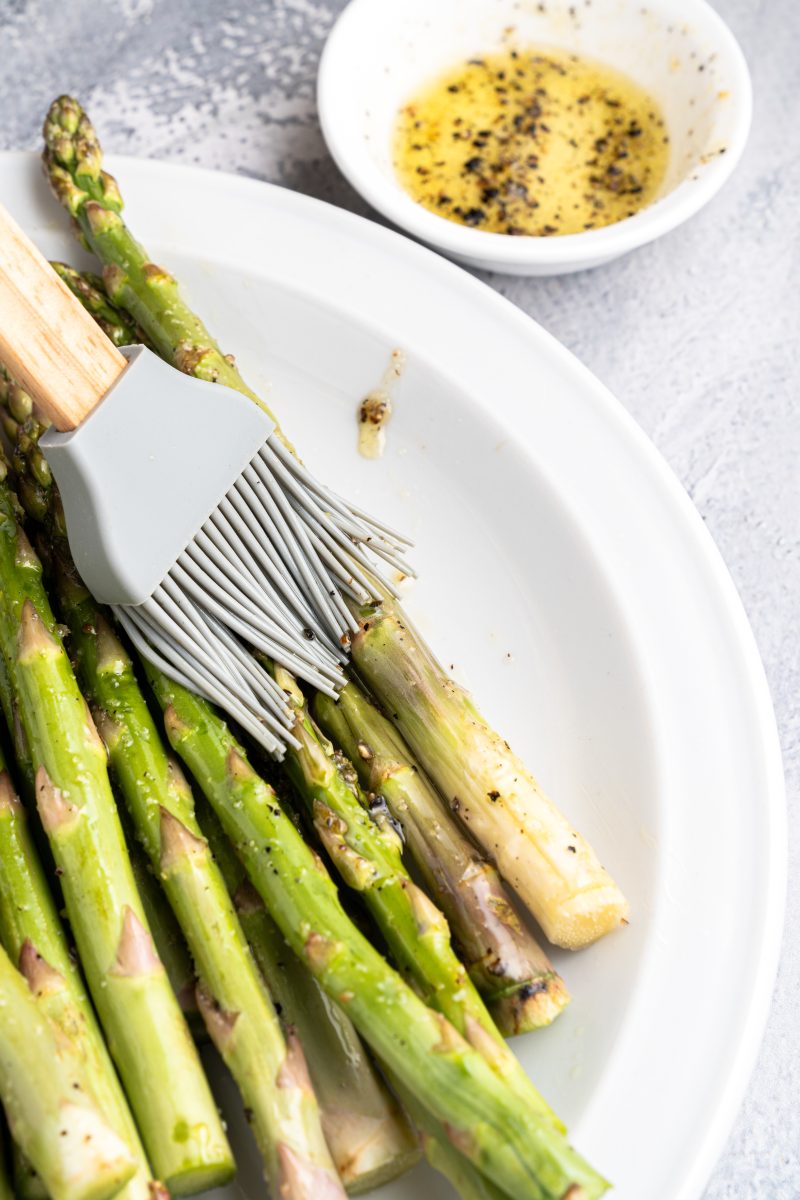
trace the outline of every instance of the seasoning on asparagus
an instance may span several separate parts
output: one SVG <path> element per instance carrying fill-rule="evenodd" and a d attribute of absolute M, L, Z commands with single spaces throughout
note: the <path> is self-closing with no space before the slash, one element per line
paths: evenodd
<path fill-rule="evenodd" d="M 379 1077 L 358 1034 L 344 1011 L 329 999 L 303 961 L 295 955 L 267 911 L 211 807 L 201 796 L 198 803 L 199 820 L 237 908 L 241 923 L 286 1029 L 295 1029 L 305 1052 L 309 1071 L 320 1106 L 325 1135 L 340 1176 L 351 1196 L 376 1189 L 409 1169 L 419 1159 L 418 1145 L 405 1117 Z"/>
<path fill-rule="evenodd" d="M 417 1145 L 405 1119 L 377 1075 L 351 1023 L 326 997 L 307 970 L 287 947 L 256 894 L 257 904 L 245 903 L 238 912 L 259 964 L 283 1013 L 284 1025 L 296 1028 L 302 1045 L 313 1049 L 310 1074 L 320 1102 L 324 1133 L 341 1178 L 351 1194 L 367 1191 L 404 1172 L 418 1157 Z M 6 414 L 6 431 L 12 443 L 15 471 L 30 484 L 26 496 L 31 504 L 31 517 L 45 525 L 57 559 L 66 549 L 57 492 L 49 479 L 39 480 L 34 472 L 36 444 L 41 431 L 25 394 L 11 382 L 2 401 L 15 412 Z M 229 880 L 231 895 L 246 876 L 224 835 L 213 850 L 215 860 L 219 851 L 236 881 Z M 110 331 L 117 312 L 96 284 L 91 311 L 103 304 L 105 327 Z M 145 880 L 136 875 L 146 912 L 153 881 L 145 869 Z M 81 635 L 96 622 L 89 609 L 76 614 Z M 81 275 L 72 273 L 72 287 L 83 301 L 87 293 L 78 286 Z M 135 852 L 132 856 L 134 867 L 142 861 Z M 288 960 L 284 970 L 277 966 L 278 960 Z M 153 931 L 158 947 L 158 922 Z"/>
<path fill-rule="evenodd" d="M 408 1169 L 416 1157 L 416 1142 L 399 1110 L 380 1082 L 347 1018 L 336 1011 L 301 964 L 295 959 L 296 991 L 293 1011 L 316 1049 L 312 1081 L 324 1084 L 328 1102 L 323 1129 L 350 1193 L 368 1190 Z M 119 756 L 122 773 L 144 829 L 152 835 L 141 800 L 144 782 L 150 801 L 158 783 L 173 790 L 181 775 L 175 763 L 169 763 L 170 780 L 165 784 L 166 756 L 160 751 L 159 736 L 147 713 L 126 655 L 64 558 L 69 555 L 60 527 L 56 488 L 40 484 L 33 515 L 48 528 L 52 562 L 56 567 L 65 614 L 72 625 L 79 669 L 93 701 L 104 706 L 97 719 L 101 735 L 108 736 L 113 768 Z M 13 440 L 15 469 L 33 484 L 30 457 L 40 430 L 30 422 L 30 408 L 15 392 L 15 410 L 21 421 L 6 430 Z M 132 861 L 144 868 L 136 874 L 144 902 L 158 903 L 159 895 L 151 896 L 155 881 L 133 846 Z M 263 966 L 263 954 L 269 930 L 262 925 L 254 940 L 262 953 L 258 966 Z M 261 913 L 250 916 L 252 929 L 269 920 L 259 901 Z M 151 746 L 147 761 L 142 760 L 141 741 Z M 203 937 L 207 930 L 199 913 L 198 936 Z M 282 987 L 281 996 L 285 1007 L 291 987 Z M 239 882 L 245 876 L 234 855 Z M 165 914 L 157 909 L 157 931 Z M 310 1001 L 299 989 L 311 988 Z M 273 925 L 274 939 L 283 940 Z M 106 670 L 98 662 L 103 658 L 107 660 Z"/>
<path fill-rule="evenodd" d="M 509 1036 L 549 1024 L 568 1003 L 569 995 L 563 982 L 515 910 L 514 903 L 495 870 L 460 829 L 390 723 L 356 684 L 350 681 L 343 690 L 337 703 L 319 693 L 313 700 L 313 715 L 356 769 L 362 787 L 368 792 L 371 810 L 381 815 L 384 804 L 403 832 L 404 846 L 430 896 L 446 916 L 460 955 L 501 1033 Z"/>
<path fill-rule="evenodd" d="M 69 948 L 57 909 L 27 825 L 26 813 L 16 794 L 9 772 L 0 754 L 0 939 L 14 961 L 19 962 L 23 953 L 39 955 L 63 981 L 64 989 L 41 997 L 41 1004 L 50 1020 L 59 1021 L 63 1036 L 80 1045 L 84 1066 L 83 1081 L 86 1091 L 92 1093 L 103 1115 L 128 1146 L 136 1162 L 136 1173 L 119 1193 L 120 1200 L 156 1200 L 160 1193 L 155 1188 L 137 1129 L 104 1042 L 80 974 Z M 14 1146 L 15 1190 L 20 1200 L 38 1200 L 46 1193 L 34 1170 Z M 14 703 L 5 667 L 0 661 L 0 699 L 3 709 L 13 717 Z"/>
<path fill-rule="evenodd" d="M 346 989 L 339 985 L 337 974 L 354 986 L 361 984 L 365 964 L 367 977 L 377 974 L 379 1000 L 377 1018 L 354 992 L 346 999 L 351 1012 L 360 1012 L 368 1033 L 385 1055 L 393 1055 L 398 1072 L 411 1071 L 420 1089 L 422 1066 L 433 1050 L 435 1067 L 444 1075 L 437 1107 L 445 1120 L 455 1114 L 468 1122 L 470 1134 L 458 1138 L 459 1147 L 504 1182 L 511 1181 L 511 1190 L 522 1196 L 563 1196 L 571 1186 L 573 1196 L 600 1196 L 606 1185 L 569 1150 L 549 1123 L 529 1120 L 528 1114 L 518 1114 L 482 1055 L 487 1053 L 486 1039 L 478 1038 L 480 1053 L 459 1038 L 455 1030 L 422 1006 L 344 917 L 328 879 L 323 897 L 328 900 L 335 930 L 354 940 L 361 953 L 354 962 L 329 963 L 317 943 L 309 961 L 340 1000 Z M 293 827 L 283 818 L 280 828 L 283 840 L 289 840 L 293 860 L 281 874 L 281 893 L 292 883 L 295 903 L 308 904 L 307 890 L 295 884 L 298 859 L 302 877 L 319 876 L 319 867 Z M 236 795 L 250 792 L 241 771 L 249 772 L 241 750 L 233 741 L 223 747 L 221 763 L 223 778 L 236 783 Z M 463 1088 L 468 1080 L 479 1080 L 478 1094 L 487 1091 L 505 1128 L 499 1137 L 487 1120 L 485 1104 L 476 1108 L 471 1087 Z M 266 809 L 258 792 L 266 787 L 253 775 L 256 805 L 248 807 L 247 821 L 270 815 L 272 823 L 282 816 L 274 797 Z M 260 845 L 249 829 L 239 846 L 253 869 L 253 855 L 263 864 L 267 846 L 257 823 L 254 832 L 260 835 Z M 417 1061 L 407 1062 L 407 1008 L 416 1006 Z M 200 720 L 206 723 L 216 718 L 207 705 L 172 685 L 171 701 L 182 698 L 184 709 L 200 703 Z M 288 928 L 300 952 L 308 948 L 308 922 L 303 928 L 295 915 Z M 275 904 L 277 895 L 265 883 L 271 883 L 274 866 L 253 873 Z M 237 799 L 221 811 L 222 821 L 236 813 Z M 394 1018 L 388 1031 L 381 1015 L 386 1008 Z M 178 733 L 174 718 L 168 727 L 173 738 Z M 270 846 L 273 864 L 277 861 L 274 840 Z M 217 727 L 224 737 L 230 737 L 220 721 Z M 235 762 L 238 769 L 231 780 L 229 769 Z M 541 1173 L 548 1185 L 546 1192 L 538 1177 Z M 197 774 L 197 762 L 190 759 L 190 764 Z M 185 751 L 183 735 L 178 740 Z M 171 687 L 162 677 L 161 685 Z M 460 1127 L 451 1120 L 452 1129 Z"/>
<path fill-rule="evenodd" d="M 629 906 L 587 842 L 567 822 L 505 742 L 487 724 L 466 692 L 447 677 L 398 606 L 388 600 L 360 611 L 361 629 L 352 642 L 353 663 L 360 675 L 383 704 L 412 751 L 469 832 L 528 906 L 551 942 L 570 949 L 582 947 L 625 922 Z"/>
<path fill-rule="evenodd" d="M 56 861 L 72 930 L 95 1004 L 138 1123 L 151 1162 L 173 1194 L 180 1195 L 227 1180 L 232 1175 L 233 1163 L 225 1135 L 196 1051 L 162 965 L 155 953 L 133 877 L 108 779 L 104 751 L 74 677 L 41 580 L 41 566 L 17 522 L 14 498 L 5 482 L 0 487 L 0 650 L 12 686 L 35 774 L 35 788 L 40 817 Z"/>
<path fill-rule="evenodd" d="M 562 816 L 500 735 L 491 729 L 470 700 L 443 672 L 417 635 L 412 636 L 399 606 L 380 605 L 362 611 L 362 628 L 352 647 L 356 669 L 370 672 L 368 684 L 442 794 L 537 919 L 551 942 L 576 949 L 618 927 L 627 918 L 628 904 L 587 843 Z M 132 315 L 155 350 L 186 373 L 226 384 L 261 403 L 242 378 L 232 360 L 223 355 L 202 322 L 183 301 L 173 277 L 153 264 L 118 215 L 123 203 L 116 181 L 102 169 L 102 152 L 92 123 L 74 99 L 62 96 L 51 105 L 44 127 L 44 165 L 54 194 L 76 221 L 86 242 L 103 264 L 103 277 L 112 299 Z"/>
<path fill-rule="evenodd" d="M 137 1168 L 134 1155 L 101 1114 L 94 1101 L 80 1087 L 68 1039 L 59 1037 L 23 976 L 14 968 L 5 949 L 0 948 L 0 1095 L 13 1137 L 31 1162 L 53 1200 L 105 1200 L 117 1194 Z M 35 976 L 36 986 L 46 988 L 53 985 L 43 969 Z"/>
<path fill-rule="evenodd" d="M 549 1119 L 528 1109 L 493 1070 L 496 1042 L 473 1029 L 474 1045 L 461 1036 L 441 1014 L 429 1009 L 345 916 L 330 876 L 283 811 L 273 790 L 254 771 L 243 748 L 208 704 L 145 663 L 153 690 L 163 709 L 169 740 L 207 797 L 243 861 L 252 881 L 294 952 L 302 957 L 328 994 L 344 1008 L 374 1052 L 444 1125 L 458 1150 L 516 1200 L 596 1200 L 609 1185 L 580 1158 Z"/>
<path fill-rule="evenodd" d="M 192 792 L 176 763 L 167 755 L 133 670 L 132 662 L 116 633 L 66 561 L 63 548 L 55 553 L 59 609 L 69 628 L 77 670 L 109 756 L 112 772 L 153 870 L 157 871 L 192 952 L 199 973 L 198 1003 L 210 1035 L 238 1085 L 263 1159 L 271 1193 L 275 1200 L 310 1200 L 314 1197 L 344 1197 L 323 1136 L 316 1100 L 308 1082 L 301 1051 L 295 1042 L 286 1043 L 219 870 L 195 817 Z"/>
<path fill-rule="evenodd" d="M 275 677 L 288 696 L 296 718 L 292 729 L 298 748 L 289 747 L 284 766 L 307 807 L 318 836 L 346 884 L 359 892 L 377 925 L 396 964 L 427 1004 L 441 1012 L 461 1035 L 480 1048 L 485 1042 L 488 1059 L 495 1071 L 526 1109 L 556 1123 L 555 1115 L 534 1087 L 494 1024 L 465 969 L 452 949 L 447 921 L 423 891 L 412 881 L 401 860 L 401 838 L 389 819 L 374 821 L 358 786 L 352 765 L 325 742 L 306 712 L 303 694 L 286 673 L 276 668 Z"/>

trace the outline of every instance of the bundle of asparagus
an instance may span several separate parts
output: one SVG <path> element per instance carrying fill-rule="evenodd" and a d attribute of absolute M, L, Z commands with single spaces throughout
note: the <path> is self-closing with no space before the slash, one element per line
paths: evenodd
<path fill-rule="evenodd" d="M 74 572 L 56 491 L 37 443 L 41 430 L 31 399 L 8 378 L 0 386 L 20 508 L 7 481 L 0 484 L 0 694 L 26 796 L 35 798 L 86 976 L 139 1130 L 117 1081 L 7 774 L 0 779 L 0 938 L 11 959 L 0 966 L 0 997 L 25 995 L 56 1051 L 64 1081 L 77 1083 L 86 1102 L 76 1118 L 69 1109 L 69 1141 L 90 1112 L 103 1120 L 103 1162 L 84 1164 L 74 1192 L 64 1190 L 52 1122 L 39 1121 L 40 1139 L 28 1136 L 13 1041 L 0 1045 L 0 1087 L 17 1139 L 30 1160 L 26 1176 L 55 1196 L 158 1196 L 144 1150 L 174 1196 L 200 1190 L 230 1175 L 232 1160 L 169 979 L 186 1010 L 196 974 L 195 1005 L 241 1092 L 275 1200 L 363 1191 L 411 1165 L 416 1152 L 406 1119 L 366 1054 L 362 1036 L 416 1127 L 427 1157 L 467 1200 L 593 1200 L 608 1186 L 568 1144 L 562 1126 L 526 1076 L 501 1037 L 552 1021 L 568 999 L 565 987 L 518 914 L 497 869 L 513 884 L 552 942 L 576 948 L 621 923 L 627 909 L 617 887 L 515 757 L 444 674 L 394 602 L 359 610 L 352 660 L 373 698 L 351 679 L 338 703 L 320 695 L 308 697 L 288 674 L 268 664 L 294 709 L 296 743 L 284 768 L 344 886 L 359 891 L 380 934 L 383 953 L 349 919 L 327 871 L 235 735 L 211 706 L 144 661 L 138 665 Z M 142 339 L 181 369 L 254 395 L 183 300 L 171 275 L 152 264 L 119 217 L 122 202 L 87 117 L 73 100 L 60 98 L 44 123 L 49 181 L 103 266 L 103 279 L 56 268 L 117 345 Z M 68 629 L 76 682 L 45 589 L 41 565 L 22 529 L 23 512 L 35 526 L 58 616 Z M 197 784 L 199 805 L 151 715 L 138 667 L 163 713 L 167 740 Z M 136 846 L 126 847 L 100 750 L 102 746 Z M 147 1078 L 160 1080 L 162 1094 L 147 1093 Z M 22 916 L 22 888 L 34 898 Z"/>
<path fill-rule="evenodd" d="M 110 623 L 77 578 L 62 531 L 56 492 L 39 468 L 36 441 L 40 432 L 28 397 L 15 385 L 5 385 L 6 431 L 12 438 L 18 478 L 27 482 L 23 491 L 30 516 L 41 525 L 61 614 L 71 632 L 75 664 L 98 729 L 108 751 L 112 772 L 133 826 L 165 891 L 190 947 L 201 979 L 196 998 L 211 1036 L 238 1084 L 276 1196 L 307 1197 L 318 1190 L 332 1197 L 339 1193 L 314 1094 L 306 1086 L 302 1049 L 291 1029 L 285 1042 L 217 865 L 194 817 L 193 795 L 177 764 L 167 756 L 139 686 L 129 656 Z M 379 1081 L 354 1035 L 345 1046 L 338 1028 L 331 1039 L 325 1020 L 308 1029 L 308 1040 L 332 1045 L 328 1068 L 351 1085 L 338 1087 L 325 1127 L 339 1174 L 353 1191 L 380 1184 L 407 1167 L 414 1156 L 414 1144 L 406 1124 Z M 101 298 L 94 283 L 71 273 L 70 281 L 92 307 Z M 348 1110 L 365 1116 L 360 1130 L 349 1120 L 343 1137 L 338 1130 Z M 142 898 L 154 905 L 150 878 L 140 870 L 136 873 L 145 887 Z M 169 959 L 185 975 L 174 948 L 174 924 L 168 935 Z M 162 913 L 156 912 L 161 930 L 167 924 Z M 332 1014 L 321 1014 L 332 1025 Z"/>
<path fill-rule="evenodd" d="M 444 1018 L 439 1018 L 406 986 L 348 920 L 323 869 L 280 808 L 273 792 L 250 768 L 243 749 L 205 702 L 176 686 L 150 667 L 148 671 L 158 700 L 166 707 L 169 738 L 188 764 L 239 849 L 253 881 L 291 945 L 326 988 L 348 1011 L 404 1088 L 417 1094 L 424 1089 L 426 1106 L 458 1141 L 459 1149 L 509 1193 L 522 1196 L 565 1195 L 570 1187 L 582 1187 L 587 1197 L 600 1195 L 605 1185 L 568 1147 L 544 1105 L 537 1099 L 522 1113 L 513 1093 L 504 1087 L 506 1070 L 500 1046 L 489 1048 L 487 1034 L 467 1018 L 464 1039 Z M 97 610 L 72 621 L 75 633 L 99 640 Z M 422 1085 L 424 1067 L 440 1080 L 433 1099 Z M 128 675 L 115 647 L 115 665 L 108 677 L 116 683 Z M 76 606 L 69 579 L 60 589 L 69 611 Z M 128 714 L 133 706 L 128 694 L 118 708 Z M 539 1179 L 553 1180 L 552 1190 L 543 1191 Z M 17 396 L 18 411 L 25 409 Z"/>

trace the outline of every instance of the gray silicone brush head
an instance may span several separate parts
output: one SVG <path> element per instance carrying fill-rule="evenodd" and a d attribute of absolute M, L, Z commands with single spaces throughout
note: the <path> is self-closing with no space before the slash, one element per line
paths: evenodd
<path fill-rule="evenodd" d="M 60 488 L 71 551 L 84 581 L 97 599 L 112 606 L 137 647 L 170 675 L 223 707 L 274 755 L 279 756 L 289 738 L 289 708 L 271 676 L 249 652 L 249 646 L 328 694 L 337 693 L 349 635 L 357 628 L 346 599 L 365 602 L 374 596 L 375 555 L 406 574 L 411 572 L 400 556 L 406 540 L 347 504 L 315 480 L 276 437 L 274 424 L 261 408 L 235 391 L 185 376 L 141 346 L 123 350 L 129 365 L 92 414 L 72 433 L 47 432 L 40 442 Z"/>

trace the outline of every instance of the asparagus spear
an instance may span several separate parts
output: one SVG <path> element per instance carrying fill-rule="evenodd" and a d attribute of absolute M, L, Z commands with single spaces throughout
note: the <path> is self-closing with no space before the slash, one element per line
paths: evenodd
<path fill-rule="evenodd" d="M 151 262 L 144 248 L 135 241 L 118 216 L 123 204 L 115 179 L 102 170 L 102 152 L 91 121 L 75 99 L 62 95 L 52 104 L 44 123 L 45 169 L 55 195 L 76 221 L 87 245 L 96 252 L 103 265 L 103 283 L 113 303 L 128 310 L 156 352 L 189 374 L 236 389 L 266 408 L 262 400 L 245 384 L 231 356 L 224 354 L 201 321 L 184 303 L 171 274 Z"/>
<path fill-rule="evenodd" d="M 429 1164 L 448 1179 L 463 1200 L 510 1200 L 507 1194 L 481 1173 L 459 1152 L 448 1137 L 445 1129 L 430 1113 L 398 1080 L 389 1073 L 392 1084 L 408 1110 L 418 1129 L 423 1151 Z"/>
<path fill-rule="evenodd" d="M 201 796 L 198 808 L 200 823 L 235 902 L 242 926 L 286 1028 L 296 1030 L 306 1054 L 311 1079 L 321 1107 L 324 1131 L 340 1175 L 350 1195 L 366 1193 L 400 1175 L 417 1161 L 418 1148 L 404 1116 L 379 1078 L 351 1021 L 325 994 L 306 965 L 293 953 L 252 884 L 210 805 Z"/>
<path fill-rule="evenodd" d="M 67 993 L 53 996 L 51 1005 L 43 998 L 49 1019 L 60 1021 L 64 1035 L 82 1043 L 85 1062 L 84 1085 L 93 1094 L 102 1112 L 131 1150 L 138 1164 L 135 1175 L 120 1193 L 120 1200 L 155 1200 L 161 1193 L 153 1182 L 139 1135 L 95 1018 L 78 969 L 71 955 L 57 911 L 29 832 L 25 812 L 16 795 L 8 770 L 0 753 L 0 939 L 15 961 L 34 950 L 63 979 Z M 22 1200 L 37 1200 L 44 1192 L 30 1164 L 15 1153 L 15 1189 Z M 7 713 L 13 710 L 7 674 L 0 663 L 0 699 Z"/>
<path fill-rule="evenodd" d="M 81 1087 L 71 1059 L 68 1039 L 56 1037 L 56 1030 L 38 1004 L 23 976 L 17 972 L 4 949 L 0 949 L 0 1094 L 14 1139 L 18 1142 L 42 1180 L 52 1200 L 104 1200 L 117 1194 L 136 1169 L 136 1160 L 122 1139 L 114 1132 Z M 38 986 L 49 986 L 39 977 Z"/>
<path fill-rule="evenodd" d="M 549 939 L 568 948 L 580 948 L 616 927 L 627 918 L 627 902 L 584 839 L 575 833 L 500 735 L 493 731 L 466 695 L 447 678 L 397 607 L 382 606 L 362 612 L 362 632 L 354 639 L 353 656 L 357 669 L 369 675 L 369 685 L 437 786 L 539 922 Z M 103 277 L 111 297 L 134 317 L 156 351 L 187 373 L 226 384 L 263 404 L 242 379 L 232 360 L 221 353 L 206 327 L 184 302 L 170 273 L 152 263 L 121 220 L 122 199 L 116 181 L 102 170 L 102 153 L 92 123 L 74 99 L 62 96 L 51 105 L 44 126 L 44 166 L 55 195 L 73 217 L 87 243 L 103 264 Z"/>
<path fill-rule="evenodd" d="M 424 774 L 419 770 L 398 734 L 357 685 L 351 682 L 342 691 L 338 703 L 318 693 L 313 700 L 314 716 L 355 767 L 362 787 L 368 791 L 371 804 L 379 810 L 383 801 L 403 831 L 404 844 L 429 894 L 446 916 L 461 957 L 500 1031 L 508 1036 L 551 1023 L 569 1000 L 565 985 L 515 911 L 513 903 L 495 870 L 456 826 Z"/>
<path fill-rule="evenodd" d="M 265 1166 L 274 1200 L 344 1197 L 323 1136 L 317 1102 L 309 1085 L 301 1050 L 295 1040 L 286 1043 L 270 1000 L 254 962 L 220 872 L 195 817 L 192 792 L 176 763 L 167 755 L 136 678 L 128 654 L 110 624 L 68 564 L 58 558 L 56 573 L 60 610 L 69 627 L 77 669 L 109 756 L 112 772 L 153 869 L 157 871 L 192 952 L 199 973 L 198 1003 L 211 1037 L 238 1084 Z"/>
<path fill-rule="evenodd" d="M 97 735 L 75 681 L 41 582 L 41 567 L 17 522 L 13 496 L 5 482 L 0 487 L 0 650 L 13 690 L 35 773 L 36 798 L 42 823 L 58 866 L 68 914 L 92 995 L 155 1169 L 174 1194 L 181 1194 L 228 1179 L 233 1170 L 231 1155 L 208 1085 L 163 967 L 155 953 L 134 882 L 106 772 L 105 749 Z"/>
<path fill-rule="evenodd" d="M 525 1108 L 494 1071 L 497 1043 L 471 1026 L 468 1031 L 475 1044 L 463 1038 L 443 1016 L 428 1008 L 358 931 L 343 911 L 330 877 L 282 809 L 273 790 L 254 771 L 243 748 L 208 704 L 145 664 L 149 680 L 164 711 L 169 740 L 203 790 L 246 867 L 251 880 L 293 951 L 304 960 L 326 991 L 346 1012 L 374 1051 L 447 1129 L 456 1147 L 515 1200 L 595 1200 L 608 1186 L 571 1148 L 551 1122 Z"/>
<path fill-rule="evenodd" d="M 383 604 L 360 609 L 360 631 L 352 641 L 354 667 L 385 706 L 417 758 L 472 835 L 522 897 L 552 943 L 574 949 L 591 942 L 626 920 L 627 904 L 613 880 L 600 865 L 592 849 L 550 802 L 523 764 L 480 715 L 467 693 L 447 677 L 398 607 L 387 599 Z"/>
<path fill-rule="evenodd" d="M 377 822 L 368 813 L 351 764 L 326 743 L 306 712 L 303 694 L 286 672 L 275 668 L 275 677 L 287 696 L 295 716 L 292 732 L 299 748 L 288 747 L 285 762 L 286 769 L 307 807 L 321 841 L 345 882 L 361 894 L 397 964 L 427 1004 L 441 1012 L 462 1035 L 479 1045 L 484 1041 L 494 1069 L 527 1109 L 557 1124 L 555 1115 L 534 1087 L 493 1022 L 471 980 L 452 949 L 447 920 L 409 876 L 401 860 L 401 840 L 388 818 Z"/>
<path fill-rule="evenodd" d="M 202 1041 L 207 1032 L 197 1005 L 196 994 L 197 980 L 190 953 L 180 927 L 142 848 L 130 830 L 129 822 L 123 822 L 135 881 L 157 953 L 166 970 L 171 985 L 195 1041 Z"/>

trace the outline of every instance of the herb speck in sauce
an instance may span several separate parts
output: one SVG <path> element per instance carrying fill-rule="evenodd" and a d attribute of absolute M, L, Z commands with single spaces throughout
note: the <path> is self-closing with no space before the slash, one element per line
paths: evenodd
<path fill-rule="evenodd" d="M 385 428 L 392 414 L 392 390 L 395 383 L 400 379 L 405 363 L 405 353 L 399 349 L 394 349 L 391 354 L 389 364 L 382 377 L 378 386 L 368 393 L 359 405 L 357 417 L 358 425 L 358 452 L 365 458 L 376 459 L 381 457 L 385 448 Z"/>
<path fill-rule="evenodd" d="M 419 204 L 450 220 L 484 230 L 518 236 L 557 236 L 609 225 L 633 215 L 656 198 L 665 175 L 669 154 L 669 141 L 662 112 L 653 97 L 632 80 L 604 64 L 554 49 L 518 49 L 466 61 L 422 91 L 400 110 L 394 142 L 394 167 L 403 186 Z"/>

